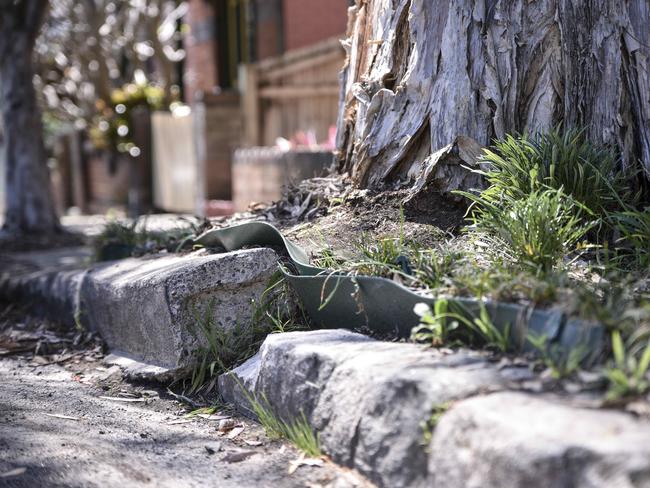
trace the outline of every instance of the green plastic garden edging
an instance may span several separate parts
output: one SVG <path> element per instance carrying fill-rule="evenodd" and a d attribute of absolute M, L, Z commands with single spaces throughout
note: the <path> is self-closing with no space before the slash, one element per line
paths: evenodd
<path fill-rule="evenodd" d="M 305 251 L 284 237 L 273 225 L 263 222 L 250 222 L 226 228 L 210 230 L 195 238 L 188 239 L 183 245 L 191 243 L 207 247 L 223 247 L 227 252 L 253 246 L 267 246 L 285 248 L 296 271 L 280 266 L 281 271 L 297 293 L 306 311 L 317 327 L 327 328 L 365 329 L 381 333 L 393 333 L 400 337 L 408 337 L 413 327 L 419 325 L 419 317 L 412 311 L 417 303 L 434 304 L 437 298 L 417 293 L 389 279 L 370 276 L 351 276 L 312 266 Z M 532 349 L 526 338 L 529 333 L 539 336 L 543 334 L 551 345 L 558 344 L 566 351 L 576 347 L 587 347 L 590 352 L 586 360 L 591 363 L 599 357 L 604 339 L 604 329 L 602 325 L 567 317 L 563 312 L 556 310 L 543 310 L 521 305 L 464 298 L 445 298 L 455 310 L 460 310 L 469 318 L 477 317 L 484 305 L 493 323 L 503 331 L 508 325 L 513 349 L 528 351 Z"/>

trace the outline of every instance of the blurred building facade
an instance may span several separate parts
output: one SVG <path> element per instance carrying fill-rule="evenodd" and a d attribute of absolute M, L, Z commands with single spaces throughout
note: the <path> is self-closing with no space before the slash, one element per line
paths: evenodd
<path fill-rule="evenodd" d="M 351 0 L 189 0 L 189 10 L 185 20 L 188 30 L 185 37 L 186 58 L 184 83 L 186 100 L 191 103 L 197 98 L 197 93 L 212 93 L 216 90 L 224 91 L 237 88 L 239 64 L 252 63 L 281 55 L 287 52 L 313 45 L 327 39 L 342 37 L 346 30 L 347 10 Z"/>
<path fill-rule="evenodd" d="M 204 179 L 198 200 L 232 200 L 234 187 L 242 188 L 232 178 L 246 179 L 246 169 L 233 172 L 233 156 L 238 147 L 275 146 L 278 137 L 290 141 L 298 134 L 298 144 L 327 143 L 331 138 L 331 128 L 335 125 L 338 105 L 338 77 L 345 55 L 339 41 L 345 34 L 349 0 L 190 0 L 186 18 L 184 84 L 185 100 L 192 108 L 199 179 Z M 246 157 L 240 154 L 237 161 L 245 166 Z M 259 150 L 254 159 L 259 163 Z"/>
<path fill-rule="evenodd" d="M 186 56 L 178 68 L 182 74 L 183 99 L 187 105 L 171 111 L 166 107 L 133 111 L 131 132 L 138 150 L 136 155 L 115 152 L 114 148 L 97 149 L 93 144 L 87 130 L 72 127 L 58 135 L 51 146 L 53 187 L 58 210 L 62 215 L 72 207 L 83 213 L 103 213 L 109 210 L 126 208 L 133 215 L 157 210 L 214 215 L 232 212 L 233 208 L 242 210 L 252 201 L 267 201 L 278 197 L 282 183 L 315 175 L 327 163 L 331 150 L 338 109 L 338 76 L 346 55 L 339 41 L 344 37 L 350 0 L 188 0 L 183 19 L 177 23 L 178 37 Z M 298 154 L 283 154 L 293 147 Z"/>

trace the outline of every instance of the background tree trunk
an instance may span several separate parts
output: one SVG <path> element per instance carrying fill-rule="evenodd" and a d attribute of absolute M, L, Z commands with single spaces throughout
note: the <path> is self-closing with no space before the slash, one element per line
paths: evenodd
<path fill-rule="evenodd" d="M 4 231 L 10 234 L 19 234 L 35 231 L 50 233 L 59 230 L 59 224 L 55 212 L 51 191 L 43 138 L 41 112 L 37 104 L 33 82 L 32 54 L 35 40 L 47 7 L 47 0 L 0 0 L 0 104 L 4 123 L 6 155 L 6 198 Z"/>
<path fill-rule="evenodd" d="M 414 178 L 437 151 L 457 141 L 458 136 L 468 136 L 484 146 L 507 133 L 543 130 L 557 125 L 585 127 L 590 141 L 615 145 L 622 153 L 623 170 L 631 172 L 640 168 L 650 178 L 650 2 L 643 0 L 358 0 L 350 10 L 347 46 L 349 57 L 343 72 L 337 140 L 340 170 L 349 172 L 358 185 L 372 187 Z"/>

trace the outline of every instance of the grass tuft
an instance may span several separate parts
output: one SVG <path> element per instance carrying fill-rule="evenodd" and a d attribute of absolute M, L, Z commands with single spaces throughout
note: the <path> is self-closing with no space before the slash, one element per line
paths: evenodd
<path fill-rule="evenodd" d="M 225 328 L 215 323 L 215 300 L 210 300 L 202 311 L 195 307 L 193 310 L 195 326 L 189 330 L 202 345 L 197 350 L 197 361 L 189 379 L 189 393 L 195 393 L 199 391 L 210 392 L 214 387 L 219 375 L 241 364 L 255 354 L 268 334 L 307 329 L 308 320 L 301 307 L 297 305 L 286 282 L 278 271 L 274 276 L 257 303 L 253 302 L 254 312 L 251 320 L 243 324 L 237 321 L 234 327 Z"/>
<path fill-rule="evenodd" d="M 587 140 L 584 131 L 573 129 L 563 131 L 558 129 L 545 133 L 539 133 L 531 137 L 523 136 L 516 137 L 509 135 L 495 143 L 494 150 L 487 150 L 483 159 L 491 168 L 484 173 L 490 186 L 483 194 L 485 199 L 496 204 L 504 194 L 512 200 L 523 200 L 531 193 L 546 189 L 560 190 L 571 197 L 599 219 L 606 220 L 609 213 L 621 209 L 623 202 L 633 200 L 624 176 L 618 171 L 619 159 L 611 149 L 594 145 Z"/>
<path fill-rule="evenodd" d="M 310 457 L 318 457 L 322 455 L 322 451 L 320 445 L 320 438 L 319 434 L 314 432 L 306 417 L 302 411 L 299 417 L 290 422 L 286 422 L 274 414 L 265 395 L 261 402 L 247 393 L 252 408 L 257 418 L 264 428 L 267 435 L 272 438 L 285 438 Z"/>
<path fill-rule="evenodd" d="M 558 190 L 536 190 L 520 199 L 514 199 L 504 194 L 498 203 L 482 195 L 464 194 L 474 202 L 471 230 L 479 234 L 479 238 L 486 247 L 506 252 L 510 259 L 523 268 L 537 274 L 547 274 L 562 261 L 564 257 L 576 250 L 582 240 L 595 223 L 585 223 L 582 218 L 583 210 L 575 201 Z"/>

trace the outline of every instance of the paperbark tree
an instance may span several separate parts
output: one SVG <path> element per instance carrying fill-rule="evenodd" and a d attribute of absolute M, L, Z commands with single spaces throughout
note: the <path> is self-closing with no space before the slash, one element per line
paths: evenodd
<path fill-rule="evenodd" d="M 351 10 L 346 46 L 350 55 L 343 71 L 337 141 L 340 170 L 349 172 L 359 186 L 374 187 L 426 177 L 439 157 L 453 155 L 467 163 L 476 153 L 476 149 L 507 133 L 533 132 L 557 126 L 585 127 L 589 140 L 614 146 L 621 152 L 623 169 L 631 174 L 638 169 L 650 179 L 650 2 L 644 0 L 358 0 Z"/>
<path fill-rule="evenodd" d="M 45 153 L 41 116 L 33 84 L 32 56 L 35 40 L 47 8 L 47 0 L 0 0 L 0 105 L 4 122 L 6 159 L 6 197 L 4 231 L 10 235 L 18 235 L 31 232 L 52 233 L 60 229 L 53 202 Z"/>

